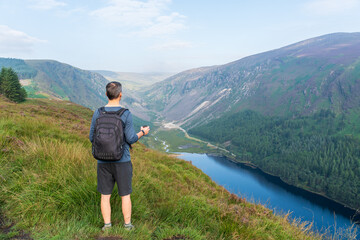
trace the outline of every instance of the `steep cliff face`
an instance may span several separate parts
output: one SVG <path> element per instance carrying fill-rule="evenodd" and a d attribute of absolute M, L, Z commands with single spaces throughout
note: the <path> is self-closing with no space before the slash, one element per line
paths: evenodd
<path fill-rule="evenodd" d="M 251 109 L 269 115 L 286 115 L 290 116 L 307 115 L 322 109 L 330 109 L 335 112 L 343 112 L 350 108 L 359 108 L 360 88 L 360 33 L 335 33 L 307 40 L 275 50 L 251 56 L 223 65 L 204 68 L 194 69 L 180 73 L 154 85 L 151 89 L 145 92 L 144 103 L 151 109 L 158 112 L 166 119 L 172 121 L 177 121 L 185 127 L 195 126 L 230 111 L 235 112 L 245 109 Z"/>

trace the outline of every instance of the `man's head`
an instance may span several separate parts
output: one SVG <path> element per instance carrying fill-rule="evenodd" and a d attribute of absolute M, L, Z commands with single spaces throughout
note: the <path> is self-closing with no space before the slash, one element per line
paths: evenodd
<path fill-rule="evenodd" d="M 121 83 L 114 81 L 109 83 L 106 86 L 106 94 L 109 100 L 111 100 L 119 98 L 119 95 L 121 98 L 122 91 L 122 87 Z"/>

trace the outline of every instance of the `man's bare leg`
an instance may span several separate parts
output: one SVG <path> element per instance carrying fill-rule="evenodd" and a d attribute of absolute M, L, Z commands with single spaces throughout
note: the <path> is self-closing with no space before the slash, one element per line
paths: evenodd
<path fill-rule="evenodd" d="M 122 210 L 124 218 L 124 223 L 126 224 L 130 224 L 131 222 L 131 213 L 132 207 L 130 195 L 131 194 L 124 196 L 120 197 L 122 198 Z"/>
<path fill-rule="evenodd" d="M 108 224 L 111 223 L 111 211 L 110 200 L 111 194 L 109 195 L 105 195 L 101 194 L 101 210 L 104 221 L 104 224 Z"/>

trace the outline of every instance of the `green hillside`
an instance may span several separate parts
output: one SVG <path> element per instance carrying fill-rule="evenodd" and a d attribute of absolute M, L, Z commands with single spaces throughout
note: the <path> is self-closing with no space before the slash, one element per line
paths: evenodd
<path fill-rule="evenodd" d="M 276 216 L 268 209 L 261 205 L 252 204 L 226 191 L 190 163 L 146 148 L 140 143 L 134 144 L 132 159 L 134 167 L 133 192 L 132 196 L 133 206 L 133 222 L 137 229 L 128 233 L 122 227 L 122 222 L 120 198 L 114 193 L 112 199 L 114 228 L 103 234 L 100 229 L 102 225 L 99 202 L 101 197 L 96 191 L 96 162 L 91 155 L 91 145 L 88 139 L 88 133 L 92 114 L 91 110 L 69 102 L 43 99 L 29 100 L 22 104 L 14 104 L 0 96 L 0 225 L 0 239 L 27 237 L 35 239 L 98 239 L 102 236 L 111 236 L 115 239 L 317 239 L 306 231 L 305 225 L 289 224 L 287 217 Z"/>
<path fill-rule="evenodd" d="M 344 113 L 351 109 L 360 110 L 360 33 L 334 33 L 305 40 L 288 46 L 243 58 L 223 65 L 193 69 L 179 73 L 161 82 L 154 84 L 150 90 L 144 91 L 143 103 L 147 104 L 147 107 L 160 115 L 167 121 L 175 121 L 185 129 L 189 129 L 219 117 L 226 113 L 233 113 L 249 109 L 265 115 L 278 116 L 303 116 L 310 115 L 324 109 L 329 109 L 336 113 Z"/>
<path fill-rule="evenodd" d="M 12 67 L 21 79 L 26 81 L 25 88 L 30 98 L 56 98 L 64 100 L 69 100 L 75 103 L 94 109 L 106 103 L 106 97 L 104 94 L 105 85 L 109 82 L 102 75 L 93 72 L 80 69 L 67 64 L 52 60 L 25 60 L 10 58 L 0 58 L 0 67 Z"/>
<path fill-rule="evenodd" d="M 37 74 L 33 79 L 39 89 L 40 90 L 64 100 L 69 100 L 75 103 L 94 109 L 105 103 L 106 101 L 103 90 L 108 81 L 104 77 L 99 74 L 77 68 L 70 65 L 51 60 L 26 60 L 25 62 L 30 66 L 38 70 Z"/>

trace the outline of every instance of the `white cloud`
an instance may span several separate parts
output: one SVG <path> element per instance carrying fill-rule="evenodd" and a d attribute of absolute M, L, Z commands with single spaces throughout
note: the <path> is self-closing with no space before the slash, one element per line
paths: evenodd
<path fill-rule="evenodd" d="M 48 10 L 59 7 L 66 6 L 67 4 L 63 2 L 55 0 L 31 0 L 32 5 L 31 6 L 32 8 L 42 10 Z"/>
<path fill-rule="evenodd" d="M 152 46 L 150 49 L 155 50 L 175 50 L 180 49 L 193 47 L 191 46 L 193 45 L 189 42 L 183 41 L 172 41 L 174 42 L 170 42 L 162 44 Z"/>
<path fill-rule="evenodd" d="M 171 34 L 175 33 L 178 31 L 186 28 L 184 24 L 183 20 L 185 17 L 177 13 L 172 13 L 171 15 L 167 16 L 163 16 L 157 17 L 153 24 L 152 25 L 145 28 L 140 32 L 141 35 L 148 36 L 156 35 Z"/>
<path fill-rule="evenodd" d="M 91 15 L 98 17 L 103 20 L 121 27 L 129 27 L 131 33 L 136 33 L 144 36 L 148 36 L 168 34 L 172 34 L 180 30 L 185 28 L 184 22 L 185 16 L 175 12 L 168 13 L 168 6 L 171 2 L 171 0 L 149 0 L 145 1 L 135 0 L 109 0 L 109 6 L 91 12 Z"/>
<path fill-rule="evenodd" d="M 360 6 L 360 0 L 312 0 L 314 1 L 310 1 L 305 4 L 305 9 L 310 12 L 313 13 L 321 15 L 325 15 L 340 14 L 345 13 L 350 10 L 354 10 L 354 8 L 356 8 Z"/>
<path fill-rule="evenodd" d="M 38 43 L 45 42 L 45 41 L 32 37 L 23 32 L 12 29 L 9 27 L 4 25 L 0 25 L 0 54 L 3 55 L 23 53 L 27 53 L 32 52 L 34 45 L 34 44 Z"/>

